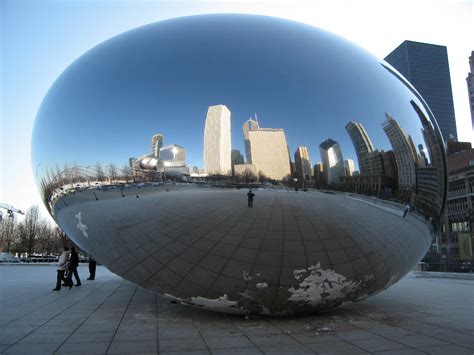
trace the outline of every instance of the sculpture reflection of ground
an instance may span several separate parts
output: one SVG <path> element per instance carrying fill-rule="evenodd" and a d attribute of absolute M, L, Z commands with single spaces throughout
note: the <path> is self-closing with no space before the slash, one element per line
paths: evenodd
<path fill-rule="evenodd" d="M 112 271 L 146 288 L 166 294 L 181 302 L 229 312 L 246 313 L 282 314 L 320 310 L 334 307 L 346 301 L 357 300 L 384 289 L 407 273 L 429 246 L 431 238 L 427 223 L 412 213 L 405 218 L 393 212 L 341 194 L 328 194 L 315 191 L 299 192 L 284 190 L 255 190 L 254 208 L 247 208 L 247 190 L 203 188 L 180 185 L 163 185 L 122 190 L 85 190 L 66 197 L 55 204 L 56 217 L 67 233 L 86 250 L 92 250 L 95 256 Z"/>

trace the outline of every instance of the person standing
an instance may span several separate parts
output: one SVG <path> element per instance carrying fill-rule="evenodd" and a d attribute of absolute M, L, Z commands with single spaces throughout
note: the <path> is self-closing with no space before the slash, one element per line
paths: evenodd
<path fill-rule="evenodd" d="M 59 291 L 61 288 L 61 281 L 65 281 L 64 276 L 69 260 L 69 258 L 70 252 L 68 247 L 64 247 L 64 250 L 59 259 L 57 269 L 57 276 L 56 287 L 52 290 L 55 291 Z"/>
<path fill-rule="evenodd" d="M 89 257 L 89 271 L 90 275 L 88 279 L 86 280 L 93 280 L 95 279 L 96 267 L 96 262 L 90 255 Z"/>
<path fill-rule="evenodd" d="M 73 274 L 76 281 L 76 285 L 74 286 L 81 286 L 81 282 L 78 273 L 77 268 L 79 264 L 79 257 L 77 252 L 74 247 L 71 248 L 70 267 L 70 273 Z M 71 274 L 71 279 L 72 281 L 72 276 Z"/>
<path fill-rule="evenodd" d="M 410 210 L 410 204 L 406 204 L 406 205 L 403 211 L 402 218 L 405 218 L 407 214 Z"/>
<path fill-rule="evenodd" d="M 248 200 L 248 207 L 253 207 L 253 199 L 255 195 L 250 188 L 248 194 L 247 192 Z"/>

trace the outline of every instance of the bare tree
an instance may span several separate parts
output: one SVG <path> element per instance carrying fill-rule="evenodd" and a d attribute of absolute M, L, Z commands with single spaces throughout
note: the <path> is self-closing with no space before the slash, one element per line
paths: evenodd
<path fill-rule="evenodd" d="M 9 253 L 11 250 L 12 242 L 13 244 L 15 236 L 16 228 L 16 223 L 15 218 L 12 217 L 4 219 L 0 225 L 0 233 L 1 243 L 0 245 L 1 251 Z"/>
<path fill-rule="evenodd" d="M 28 255 L 32 254 L 34 249 L 36 239 L 39 228 L 39 209 L 36 205 L 29 208 L 26 213 L 24 221 L 18 225 L 19 231 L 19 235 L 21 246 L 24 252 L 28 253 Z"/>
<path fill-rule="evenodd" d="M 66 234 L 62 229 L 57 226 L 56 226 L 53 231 L 54 236 L 55 238 L 59 244 L 57 248 L 59 252 L 63 247 L 68 246 L 69 242 L 69 240 Z"/>
<path fill-rule="evenodd" d="M 245 169 L 242 174 L 242 177 L 245 182 L 248 183 L 257 181 L 257 176 L 249 169 Z"/>
<path fill-rule="evenodd" d="M 132 170 L 128 165 L 124 165 L 122 168 L 122 177 L 127 183 L 132 176 Z"/>
<path fill-rule="evenodd" d="M 118 171 L 116 165 L 111 163 L 112 164 L 109 164 L 107 168 L 110 179 L 111 184 L 112 183 L 116 180 L 118 175 Z"/>
<path fill-rule="evenodd" d="M 105 175 L 102 166 L 100 162 L 98 162 L 96 166 L 96 177 L 97 181 L 101 182 L 105 180 Z"/>

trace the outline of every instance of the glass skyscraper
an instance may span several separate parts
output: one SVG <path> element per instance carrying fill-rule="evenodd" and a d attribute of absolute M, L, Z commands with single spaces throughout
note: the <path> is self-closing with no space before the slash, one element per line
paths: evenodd
<path fill-rule="evenodd" d="M 444 140 L 450 138 L 457 139 L 456 123 L 455 118 L 452 92 L 447 50 L 445 46 L 436 45 L 410 41 L 405 41 L 384 59 L 395 68 L 412 84 L 425 100 L 432 111 L 440 128 Z"/>

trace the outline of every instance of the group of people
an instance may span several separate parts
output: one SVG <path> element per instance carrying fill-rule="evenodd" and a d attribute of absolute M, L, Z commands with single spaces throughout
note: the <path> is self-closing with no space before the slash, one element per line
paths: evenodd
<path fill-rule="evenodd" d="M 77 268 L 79 264 L 79 256 L 75 248 L 76 247 L 72 247 L 70 252 L 68 247 L 64 247 L 64 250 L 60 257 L 58 262 L 57 273 L 56 286 L 52 291 L 59 291 L 62 285 L 71 289 L 74 284 L 72 279 L 73 275 L 76 281 L 75 286 L 81 286 L 81 281 L 78 273 Z M 91 257 L 89 257 L 89 269 L 90 275 L 88 280 L 95 280 L 96 261 Z"/>

